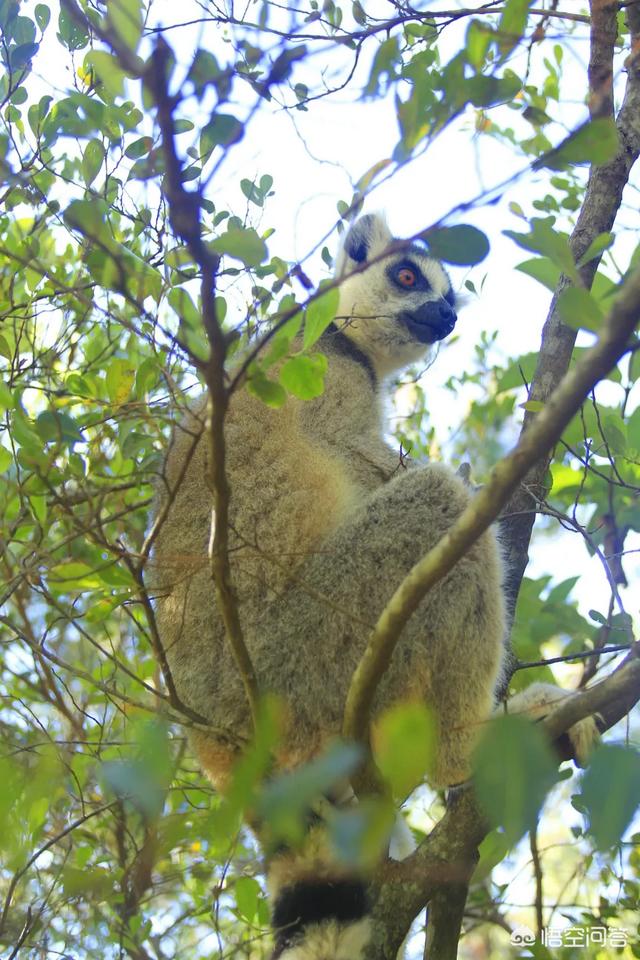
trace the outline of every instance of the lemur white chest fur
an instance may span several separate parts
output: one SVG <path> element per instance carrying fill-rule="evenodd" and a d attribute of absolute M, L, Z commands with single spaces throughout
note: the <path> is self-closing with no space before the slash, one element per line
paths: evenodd
<path fill-rule="evenodd" d="M 314 756 L 327 741 L 339 734 L 348 684 L 376 620 L 408 571 L 441 538 L 468 503 L 469 494 L 461 480 L 441 464 L 406 467 L 384 440 L 380 392 L 385 376 L 425 356 L 431 344 L 451 333 L 456 320 L 455 300 L 446 272 L 421 246 L 394 241 L 383 218 L 369 215 L 356 222 L 347 237 L 335 268 L 341 280 L 338 316 L 317 344 L 330 360 L 324 394 L 312 402 L 291 399 L 281 410 L 270 409 L 244 389 L 233 396 L 226 425 L 228 479 L 231 490 L 231 562 L 244 635 L 261 690 L 280 696 L 288 719 L 279 747 L 278 763 L 291 767 Z M 250 736 L 250 716 L 237 668 L 228 647 L 214 597 L 207 555 L 211 515 L 201 404 L 174 432 L 158 500 L 171 503 L 156 544 L 157 622 L 180 699 L 210 721 L 211 732 L 198 732 L 192 739 L 203 766 L 216 784 L 222 785 L 237 754 L 231 743 Z M 436 716 L 439 747 L 435 778 L 440 785 L 456 784 L 468 776 L 470 755 L 478 730 L 492 711 L 494 687 L 501 668 L 504 625 L 500 562 L 493 534 L 487 531 L 421 603 L 405 629 L 375 698 L 374 718 L 381 710 L 398 701 L 419 697 L 431 705 Z M 361 876 L 347 876 L 326 851 L 319 854 L 312 837 L 313 856 L 284 852 L 270 866 L 277 957 L 286 960 L 359 960 L 369 935 L 365 881 Z"/>

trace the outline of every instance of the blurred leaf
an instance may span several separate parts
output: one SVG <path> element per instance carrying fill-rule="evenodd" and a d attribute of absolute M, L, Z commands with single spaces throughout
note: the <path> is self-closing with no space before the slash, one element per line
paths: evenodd
<path fill-rule="evenodd" d="M 431 255 L 445 262 L 460 265 L 474 265 L 482 261 L 487 255 L 490 249 L 489 242 L 485 234 L 473 226 L 460 224 L 447 228 L 438 228 L 425 232 L 422 236 L 427 243 Z"/>
<path fill-rule="evenodd" d="M 135 366 L 131 360 L 116 357 L 111 360 L 106 372 L 106 382 L 108 395 L 111 401 L 117 405 L 121 404 L 130 398 L 132 388 L 136 373 Z"/>
<path fill-rule="evenodd" d="M 387 78 L 387 85 L 395 78 L 397 70 L 400 64 L 400 55 L 399 40 L 397 36 L 390 36 L 381 43 L 375 54 L 368 81 L 364 91 L 364 97 L 375 97 L 380 95 L 381 79 L 384 74 Z"/>
<path fill-rule="evenodd" d="M 201 156 L 205 161 L 216 146 L 227 147 L 237 142 L 242 138 L 244 131 L 242 123 L 233 116 L 225 114 L 216 114 L 202 129 L 199 150 Z"/>
<path fill-rule="evenodd" d="M 211 243 L 211 247 L 218 253 L 227 255 L 242 262 L 248 266 L 258 266 L 267 256 L 267 250 L 266 245 L 253 228 L 238 228 L 232 227 Z"/>
<path fill-rule="evenodd" d="M 96 50 L 92 50 L 85 56 L 85 64 L 89 67 L 94 70 L 97 76 L 111 96 L 117 97 L 123 94 L 124 88 L 125 73 L 120 65 L 117 57 L 104 51 Z"/>
<path fill-rule="evenodd" d="M 587 249 L 577 263 L 579 268 L 599 256 L 612 246 L 615 238 L 613 233 L 605 232 L 598 235 L 589 245 Z"/>
<path fill-rule="evenodd" d="M 142 34 L 143 22 L 143 14 L 141 0 L 109 0 L 106 10 L 108 22 L 130 50 L 136 50 Z"/>
<path fill-rule="evenodd" d="M 313 807 L 314 802 L 329 795 L 333 787 L 348 779 L 362 760 L 362 748 L 354 744 L 336 743 L 317 758 L 289 773 L 281 774 L 265 786 L 258 800 L 258 812 L 268 828 L 270 844 L 283 840 L 292 843 L 299 842 L 304 835 L 307 817 Z"/>
<path fill-rule="evenodd" d="M 425 776 L 433 767 L 437 745 L 435 720 L 431 712 L 423 702 L 411 702 L 396 705 L 384 712 L 376 723 L 374 741 L 374 756 L 376 764 L 385 780 L 389 783 L 394 796 L 401 799 L 409 795 L 412 790 L 421 783 Z"/>
<path fill-rule="evenodd" d="M 338 810 L 330 822 L 330 835 L 334 853 L 339 861 L 352 867 L 370 869 L 375 865 L 386 852 L 390 838 L 396 819 L 395 809 L 391 803 L 383 798 L 364 798 L 361 802 L 348 808 Z"/>
<path fill-rule="evenodd" d="M 86 186 L 90 186 L 97 176 L 103 163 L 105 155 L 104 147 L 100 141 L 96 139 L 92 139 L 87 144 L 84 151 L 82 161 L 82 173 Z"/>
<path fill-rule="evenodd" d="M 268 406 L 274 408 L 280 408 L 286 403 L 287 397 L 287 392 L 280 384 L 267 378 L 262 371 L 255 371 L 251 375 L 248 381 L 247 386 L 248 390 Z"/>
<path fill-rule="evenodd" d="M 474 782 L 478 800 L 492 825 L 503 829 L 507 841 L 511 847 L 533 826 L 549 790 L 558 779 L 558 763 L 541 729 L 522 717 L 505 715 L 496 717 L 486 726 L 474 755 Z"/>
<path fill-rule="evenodd" d="M 34 15 L 38 26 L 43 33 L 50 20 L 51 13 L 50 9 L 47 5 L 40 3 L 35 5 Z"/>
<path fill-rule="evenodd" d="M 316 297 L 307 307 L 305 313 L 303 345 L 305 350 L 310 348 L 318 340 L 335 317 L 339 302 L 339 290 L 335 287 Z"/>
<path fill-rule="evenodd" d="M 585 329 L 595 332 L 599 332 L 605 318 L 599 305 L 590 292 L 583 288 L 577 287 L 568 287 L 561 291 L 557 304 L 558 310 L 563 323 L 575 329 Z"/>
<path fill-rule="evenodd" d="M 261 889 L 259 883 L 253 877 L 240 877 L 236 880 L 235 887 L 235 896 L 237 908 L 240 915 L 249 923 L 253 923 L 258 911 L 258 906 L 261 895 Z"/>
<path fill-rule="evenodd" d="M 469 62 L 476 70 L 480 70 L 483 66 L 488 48 L 493 35 L 493 31 L 490 25 L 476 19 L 472 19 L 467 28 L 465 42 L 467 57 Z"/>
<path fill-rule="evenodd" d="M 503 57 L 507 55 L 518 44 L 522 38 L 526 27 L 529 9 L 534 0 L 506 0 L 496 32 L 499 48 Z"/>
<path fill-rule="evenodd" d="M 611 118 L 598 118 L 586 123 L 571 134 L 557 147 L 544 155 L 534 162 L 534 168 L 546 167 L 553 170 L 563 170 L 571 166 L 585 163 L 600 166 L 614 159 L 620 148 L 617 127 Z"/>
<path fill-rule="evenodd" d="M 308 400 L 321 396 L 324 391 L 324 379 L 328 365 L 326 357 L 322 354 L 317 353 L 310 356 L 302 355 L 292 357 L 284 363 L 280 370 L 279 377 L 281 383 L 288 392 L 301 399 Z"/>
<path fill-rule="evenodd" d="M 508 230 L 503 232 L 520 246 L 528 250 L 541 254 L 546 257 L 575 283 L 579 283 L 578 275 L 567 236 L 554 229 L 554 217 L 547 218 L 532 218 L 530 223 L 531 229 L 530 234 L 523 234 Z M 518 268 L 522 269 L 523 265 Z"/>
<path fill-rule="evenodd" d="M 589 816 L 589 830 L 598 849 L 604 850 L 618 843 L 631 821 L 640 801 L 640 752 L 629 747 L 612 744 L 602 744 L 595 751 L 581 781 L 581 797 Z"/>
<path fill-rule="evenodd" d="M 71 443 L 84 440 L 76 422 L 68 415 L 57 410 L 50 410 L 40 413 L 36 421 L 36 430 L 44 442 Z"/>

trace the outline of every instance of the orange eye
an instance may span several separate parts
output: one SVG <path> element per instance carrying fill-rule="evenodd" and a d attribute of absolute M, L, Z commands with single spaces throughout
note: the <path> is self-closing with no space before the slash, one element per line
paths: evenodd
<path fill-rule="evenodd" d="M 417 280 L 417 276 L 415 272 L 409 268 L 403 267 L 398 271 L 397 276 L 398 282 L 403 286 L 408 288 L 415 286 Z"/>

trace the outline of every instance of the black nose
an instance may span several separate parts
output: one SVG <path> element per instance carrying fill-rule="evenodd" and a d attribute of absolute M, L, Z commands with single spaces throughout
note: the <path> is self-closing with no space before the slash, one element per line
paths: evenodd
<path fill-rule="evenodd" d="M 423 328 L 425 339 L 428 337 L 431 341 L 443 339 L 451 333 L 454 328 L 457 318 L 455 311 L 443 298 L 437 301 L 430 301 L 420 306 L 413 315 L 414 324 L 419 328 Z"/>

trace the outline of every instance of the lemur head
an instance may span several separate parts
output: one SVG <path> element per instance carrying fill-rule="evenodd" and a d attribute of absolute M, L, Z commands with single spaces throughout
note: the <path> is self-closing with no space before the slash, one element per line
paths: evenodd
<path fill-rule="evenodd" d="M 371 361 L 378 376 L 382 377 L 424 357 L 432 344 L 450 335 L 456 323 L 455 298 L 448 275 L 440 263 L 429 256 L 425 248 L 418 244 L 395 240 L 381 214 L 367 214 L 356 221 L 347 234 L 336 263 L 336 277 L 345 277 L 339 288 L 341 294 L 335 324 Z M 353 271 L 371 261 L 371 265 L 349 277 Z M 383 251 L 391 248 L 387 257 Z"/>

